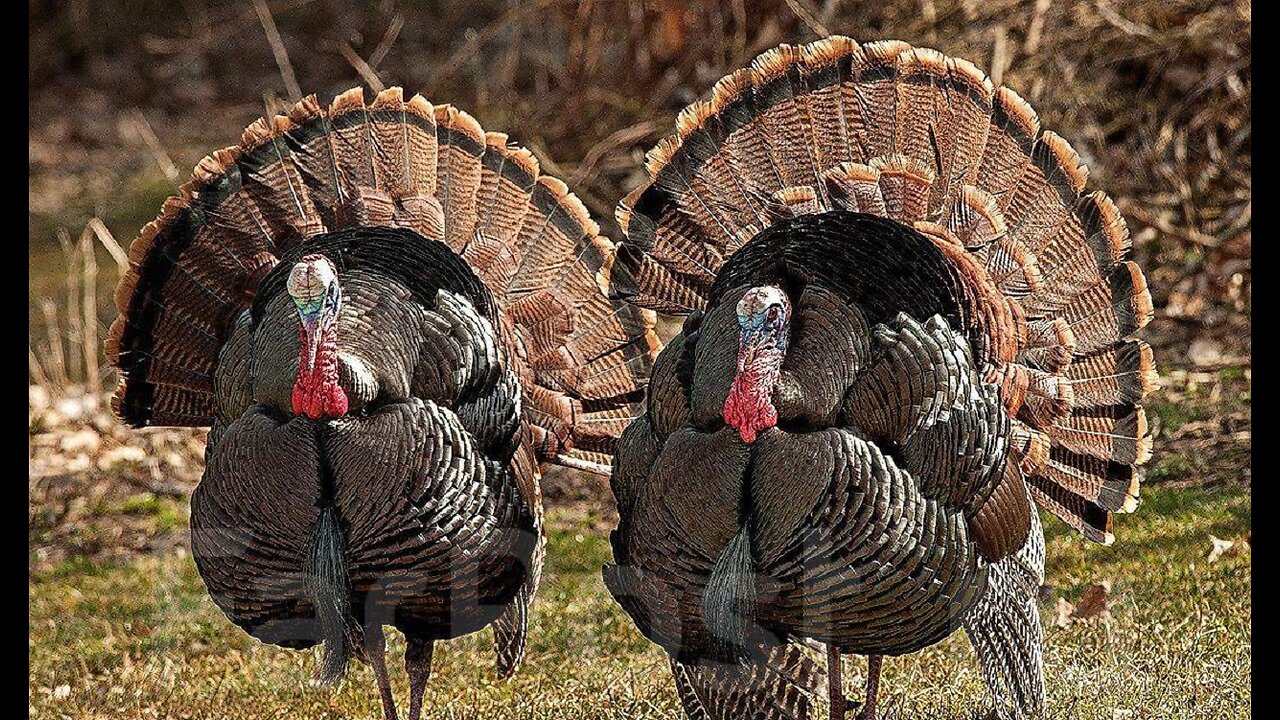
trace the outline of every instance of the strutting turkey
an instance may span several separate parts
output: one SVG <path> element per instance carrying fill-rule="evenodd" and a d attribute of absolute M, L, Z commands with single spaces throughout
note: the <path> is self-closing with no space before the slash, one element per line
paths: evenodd
<path fill-rule="evenodd" d="M 604 581 L 644 635 L 667 650 L 680 699 L 690 718 L 806 718 L 825 691 L 836 719 L 847 712 L 839 672 L 842 652 L 870 656 L 864 718 L 874 717 L 881 656 L 915 652 L 965 628 L 998 708 L 1021 716 L 1043 705 L 1042 636 L 1036 603 L 1044 565 L 1044 539 L 1032 500 L 1095 542 L 1112 542 L 1112 514 L 1136 508 L 1140 465 L 1151 452 L 1140 401 L 1155 381 L 1150 347 L 1130 336 L 1152 317 L 1142 272 L 1129 260 L 1127 226 L 1106 194 L 1084 192 L 1086 172 L 1077 154 L 1012 90 L 996 87 L 971 63 L 892 40 L 869 43 L 834 37 L 800 47 L 779 46 L 717 83 L 711 96 L 679 114 L 676 133 L 647 154 L 648 181 L 621 201 L 616 215 L 625 233 L 611 275 L 613 296 L 688 319 L 656 362 L 643 415 L 627 428 L 618 444 L 612 486 L 621 515 Z"/>
<path fill-rule="evenodd" d="M 107 351 L 122 373 L 113 408 L 130 425 L 210 426 L 204 475 L 192 498 L 192 545 L 197 566 L 214 601 L 232 621 L 259 639 L 294 649 L 325 643 L 320 680 L 336 681 L 353 655 L 374 666 L 386 717 L 397 717 L 383 658 L 385 624 L 406 634 L 411 718 L 418 718 L 435 642 L 492 626 L 499 675 L 513 674 L 523 657 L 528 613 L 544 555 L 539 464 L 591 465 L 607 464 L 617 436 L 633 416 L 658 346 L 651 312 L 605 297 L 614 248 L 563 183 L 540 173 L 536 158 L 451 105 L 435 106 L 392 87 L 366 106 L 360 88 L 344 92 L 325 109 L 311 96 L 283 115 L 250 124 L 239 144 L 211 154 L 132 245 Z"/>

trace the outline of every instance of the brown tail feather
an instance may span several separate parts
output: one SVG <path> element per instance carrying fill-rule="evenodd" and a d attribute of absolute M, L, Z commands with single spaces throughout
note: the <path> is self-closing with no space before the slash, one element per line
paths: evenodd
<path fill-rule="evenodd" d="M 810 123 L 811 141 L 818 168 L 831 168 L 854 159 L 854 148 L 860 147 L 859 139 L 849 133 L 846 112 L 841 95 L 841 76 L 847 79 L 851 68 L 850 58 L 857 47 L 849 38 L 835 37 L 800 47 L 801 73 L 807 92 L 806 106 Z"/>
<path fill-rule="evenodd" d="M 904 42 L 887 40 L 868 43 L 862 47 L 862 52 L 852 56 L 855 82 L 844 86 L 851 91 L 854 106 L 858 108 L 859 124 L 865 136 L 865 154 L 859 159 L 865 162 L 872 157 L 894 155 L 897 149 L 897 59 L 901 54 L 910 50 L 910 46 Z"/>
<path fill-rule="evenodd" d="M 873 166 L 858 163 L 843 163 L 826 172 L 824 178 L 828 194 L 836 208 L 876 215 L 887 216 L 888 212 L 886 202 L 880 186 L 881 172 Z"/>
<path fill-rule="evenodd" d="M 870 165 L 878 170 L 880 190 L 885 203 L 887 216 L 909 223 L 925 220 L 928 209 L 928 198 L 935 179 L 934 171 L 923 162 L 906 155 L 896 155 L 887 157 L 873 158 Z"/>
<path fill-rule="evenodd" d="M 374 171 L 374 156 L 371 146 L 370 129 L 367 125 L 367 113 L 361 88 L 352 88 L 334 98 L 328 111 L 329 131 L 336 165 L 338 169 L 338 180 L 344 196 L 351 197 L 357 187 L 377 187 Z"/>
<path fill-rule="evenodd" d="M 1150 346 L 1139 340 L 1129 340 L 1100 351 L 1075 357 L 1066 372 L 1076 397 L 1075 405 L 1082 407 L 1091 407 L 1134 404 L 1140 402 L 1144 396 L 1155 388 L 1157 378 Z"/>
<path fill-rule="evenodd" d="M 759 55 L 752 64 L 753 80 L 756 90 L 755 95 L 759 113 L 756 117 L 761 124 L 773 158 L 773 165 L 777 168 L 784 187 L 806 186 L 819 187 L 819 172 L 810 124 L 808 105 L 804 99 L 806 90 L 801 73 L 802 56 L 798 48 L 788 45 L 782 45 Z"/>
<path fill-rule="evenodd" d="M 480 186 L 481 158 L 485 151 L 485 140 L 482 128 L 470 115 L 452 106 L 435 107 L 439 153 L 437 169 L 437 194 L 444 208 L 445 226 L 445 242 L 458 253 L 472 237 L 477 221 L 476 197 Z"/>
<path fill-rule="evenodd" d="M 994 93 L 990 124 L 982 156 L 978 166 L 978 177 L 976 185 L 994 196 L 1001 212 L 1006 212 L 1025 171 L 1031 164 L 1031 152 L 1034 142 L 1040 131 L 1039 119 L 1027 103 L 1014 91 L 1006 87 L 1000 87 Z"/>
<path fill-rule="evenodd" d="M 377 187 L 393 197 L 407 197 L 415 193 L 414 180 L 411 176 L 412 161 L 406 118 L 407 111 L 401 87 L 391 87 L 379 93 L 367 110 Z"/>
<path fill-rule="evenodd" d="M 677 135 L 661 142 L 645 163 L 652 180 L 621 202 L 618 217 L 627 237 L 611 275 L 611 293 L 653 309 L 684 314 L 702 309 L 719 268 L 754 235 L 789 216 L 831 210 L 850 210 L 890 217 L 928 235 L 959 270 L 973 327 L 967 329 L 979 356 L 991 364 L 988 377 L 1003 384 L 1006 406 L 1018 413 L 1013 446 L 1037 500 L 1097 541 L 1109 538 L 1109 513 L 1118 506 L 1112 464 L 1132 466 L 1151 454 L 1140 404 L 1154 377 L 1148 350 L 1128 338 L 1151 318 L 1151 300 L 1140 270 L 1128 260 L 1129 235 L 1114 203 L 1099 191 L 1083 195 L 1088 174 L 1075 150 L 1059 135 L 1043 130 L 1033 109 L 1010 88 L 996 88 L 973 64 L 893 40 L 859 44 L 839 36 L 800 47 L 780 46 L 717 83 L 708 101 L 696 103 L 680 115 Z M 1065 471 L 1053 451 L 1086 458 Z"/>
<path fill-rule="evenodd" d="M 604 295 L 616 251 L 561 182 L 539 175 L 538 164 L 526 150 L 508 146 L 505 134 L 485 134 L 471 117 L 451 106 L 434 107 L 419 95 L 406 101 L 400 88 L 390 88 L 366 105 L 360 88 L 340 94 L 327 109 L 309 96 L 284 115 L 250 124 L 238 145 L 214 153 L 200 162 L 191 179 L 130 247 L 130 269 L 116 291 L 119 313 L 106 342 L 107 354 L 123 371 L 113 406 L 129 424 L 209 425 L 214 417 L 213 376 L 219 353 L 238 315 L 252 304 L 258 285 L 281 253 L 318 234 L 355 225 L 403 226 L 450 244 L 493 289 L 511 359 L 524 386 L 526 415 L 545 460 L 564 454 L 607 463 L 613 440 L 634 411 L 657 349 L 653 314 Z M 552 313 L 529 312 L 515 303 L 540 288 L 556 299 Z"/>

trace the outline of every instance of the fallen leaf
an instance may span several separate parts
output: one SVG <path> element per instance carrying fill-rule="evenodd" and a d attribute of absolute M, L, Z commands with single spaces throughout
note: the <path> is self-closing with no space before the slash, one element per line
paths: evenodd
<path fill-rule="evenodd" d="M 98 467 L 105 470 L 122 463 L 139 463 L 146 459 L 146 453 L 143 449 L 133 446 L 120 446 L 106 451 L 98 458 Z"/>
<path fill-rule="evenodd" d="M 94 452 L 100 447 L 100 439 L 99 434 L 91 430 L 81 430 L 61 436 L 59 444 L 60 448 L 65 453 L 74 453 L 86 451 Z"/>
<path fill-rule="evenodd" d="M 1111 617 L 1107 605 L 1108 596 L 1111 588 L 1110 581 L 1105 580 L 1100 583 L 1095 583 L 1086 588 L 1072 615 L 1072 619 L 1081 620 L 1097 619 L 1106 623 Z"/>
<path fill-rule="evenodd" d="M 1054 613 L 1055 617 L 1055 625 L 1060 628 L 1065 628 L 1071 624 L 1071 618 L 1075 610 L 1075 606 L 1060 596 L 1056 602 Z"/>
<path fill-rule="evenodd" d="M 1226 540 L 1210 535 L 1209 538 L 1212 544 L 1212 547 L 1208 556 L 1208 562 L 1213 563 L 1219 560 L 1225 554 L 1234 548 L 1235 542 L 1230 540 Z"/>
<path fill-rule="evenodd" d="M 92 463 L 86 454 L 81 453 L 66 461 L 65 466 L 66 473 L 79 473 L 89 469 Z"/>
<path fill-rule="evenodd" d="M 1187 353 L 1189 359 L 1198 366 L 1211 366 L 1220 362 L 1224 356 L 1222 346 L 1212 338 L 1202 337 L 1194 340 L 1191 344 Z"/>
<path fill-rule="evenodd" d="M 44 387 L 37 385 L 29 385 L 29 411 L 40 411 L 49 407 L 50 403 L 50 396 L 48 392 Z"/>
<path fill-rule="evenodd" d="M 1251 549 L 1251 531 L 1239 540 L 1228 540 L 1209 535 L 1212 546 L 1208 558 L 1208 563 L 1213 563 L 1221 559 L 1235 556 Z"/>

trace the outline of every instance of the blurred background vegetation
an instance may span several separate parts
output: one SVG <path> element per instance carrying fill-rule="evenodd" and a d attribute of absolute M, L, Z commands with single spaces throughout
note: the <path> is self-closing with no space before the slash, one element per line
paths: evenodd
<path fill-rule="evenodd" d="M 81 709 L 100 705 L 111 691 L 93 678 L 155 648 L 136 636 L 115 650 L 101 647 L 103 628 L 43 632 L 43 619 L 103 612 L 99 606 L 66 606 L 67 584 L 123 588 L 159 563 L 177 576 L 167 589 L 200 608 L 192 622 L 237 649 L 244 647 L 205 599 L 185 558 L 186 500 L 201 471 L 202 432 L 128 431 L 115 424 L 100 399 L 115 381 L 100 355 L 100 339 L 114 314 L 111 292 L 128 242 L 205 153 L 234 142 L 253 119 L 313 92 L 324 102 L 345 88 L 400 85 L 437 103 L 453 102 L 535 152 L 546 171 L 565 179 L 614 238 L 613 204 L 641 180 L 644 152 L 673 128 L 677 111 L 765 48 L 840 33 L 865 41 L 892 37 L 968 59 L 1027 98 L 1045 126 L 1068 138 L 1090 168 L 1090 187 L 1107 190 L 1124 211 L 1156 302 L 1156 318 L 1143 335 L 1155 348 L 1163 386 L 1149 404 L 1156 449 L 1147 477 L 1155 509 L 1197 508 L 1161 548 L 1159 518 L 1135 519 L 1134 532 L 1156 549 L 1192 559 L 1209 551 L 1208 531 L 1247 547 L 1251 474 L 1251 114 L 1251 9 L 1247 1 L 983 0 L 461 0 L 430 2 L 308 0 L 158 1 L 36 0 L 29 4 L 30 572 L 33 598 L 33 712 L 55 712 L 64 672 L 96 688 Z M 557 472 L 547 480 L 548 500 L 566 516 L 552 542 L 583 543 L 596 565 L 608 555 L 601 537 L 612 522 L 605 483 L 589 476 Z M 1248 671 L 1248 555 L 1242 557 L 1244 574 L 1216 589 L 1236 601 L 1227 638 L 1244 648 L 1245 687 Z M 1058 584 L 1068 596 L 1091 582 L 1092 575 L 1074 566 Z M 137 618 L 124 614 L 105 622 L 127 638 Z M 589 606 L 608 616 L 608 603 L 592 580 Z M 632 632 L 618 647 L 643 648 Z M 1161 662 L 1177 668 L 1179 655 L 1165 655 Z M 1193 591 L 1175 583 L 1159 593 Z M 1123 549 L 1127 517 L 1117 525 Z"/>

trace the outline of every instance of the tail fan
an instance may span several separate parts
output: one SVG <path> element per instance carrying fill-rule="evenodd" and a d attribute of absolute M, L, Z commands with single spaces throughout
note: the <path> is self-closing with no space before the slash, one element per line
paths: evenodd
<path fill-rule="evenodd" d="M 676 133 L 653 148 L 645 158 L 649 180 L 621 201 L 616 216 L 626 236 L 610 274 L 610 294 L 662 312 L 687 314 L 704 309 L 719 269 L 752 238 L 789 218 L 836 210 L 888 217 L 926 236 L 963 282 L 965 313 L 975 319 L 967 331 L 987 381 L 1000 384 L 1005 404 L 1014 419 L 1012 460 L 1022 467 L 1035 500 L 1095 542 L 1111 543 L 1111 514 L 1136 508 L 1141 465 L 1152 450 L 1141 400 L 1156 382 L 1150 347 L 1130 337 L 1152 318 L 1152 304 L 1142 273 L 1128 257 L 1130 236 L 1114 203 L 1102 192 L 1085 192 L 1086 169 L 1065 139 L 1041 128 L 1035 112 L 1011 89 L 997 88 L 971 63 L 896 41 L 858 42 L 834 36 L 802 47 L 779 46 L 716 84 L 710 98 L 690 105 L 678 117 Z"/>
<path fill-rule="evenodd" d="M 633 415 L 657 347 L 653 313 L 605 296 L 616 251 L 565 184 L 542 174 L 529 151 L 509 145 L 505 134 L 484 132 L 472 117 L 451 105 L 434 106 L 418 95 L 406 100 L 398 87 L 385 90 L 367 105 L 359 88 L 341 94 L 326 108 L 309 96 L 285 114 L 251 123 L 239 143 L 202 159 L 193 175 L 130 246 L 130 268 L 115 294 L 119 312 L 106 344 L 107 355 L 122 371 L 112 407 L 129 425 L 209 425 L 214 417 L 213 373 L 220 352 L 237 317 L 250 305 L 261 281 L 283 252 L 319 234 L 354 226 L 401 226 L 450 245 L 490 287 L 501 309 L 508 354 L 522 382 L 524 414 L 534 429 L 539 461 L 562 457 L 607 464 L 616 437 Z"/>

